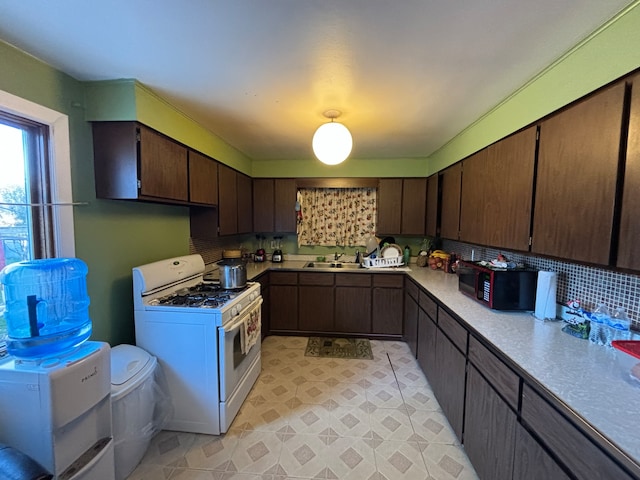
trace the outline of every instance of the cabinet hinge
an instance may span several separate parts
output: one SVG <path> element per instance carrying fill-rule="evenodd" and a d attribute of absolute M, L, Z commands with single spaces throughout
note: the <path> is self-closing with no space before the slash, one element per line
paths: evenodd
<path fill-rule="evenodd" d="M 139 142 L 141 141 L 141 135 L 139 131 L 136 134 L 136 141 Z"/>
<path fill-rule="evenodd" d="M 529 246 L 532 246 L 532 236 L 530 236 L 529 239 Z"/>
<path fill-rule="evenodd" d="M 540 138 L 540 131 L 538 130 L 536 130 L 536 140 L 539 140 Z"/>
<path fill-rule="evenodd" d="M 137 189 L 141 189 L 141 181 L 139 178 L 137 181 Z"/>

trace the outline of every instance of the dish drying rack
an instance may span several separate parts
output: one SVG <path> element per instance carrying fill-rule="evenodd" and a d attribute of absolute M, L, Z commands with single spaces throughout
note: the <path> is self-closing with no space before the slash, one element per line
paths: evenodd
<path fill-rule="evenodd" d="M 366 268 L 396 267 L 403 266 L 403 257 L 399 256 L 400 257 L 395 257 L 383 258 L 385 257 L 377 258 L 379 257 L 373 258 L 367 257 L 363 259 L 363 266 Z"/>

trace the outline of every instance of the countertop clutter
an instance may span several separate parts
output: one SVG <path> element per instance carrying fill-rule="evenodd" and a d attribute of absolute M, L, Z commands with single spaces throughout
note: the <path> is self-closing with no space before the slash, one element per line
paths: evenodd
<path fill-rule="evenodd" d="M 614 349 L 596 345 L 586 340 L 576 338 L 561 331 L 563 323 L 537 320 L 530 312 L 499 312 L 483 307 L 459 292 L 457 276 L 413 265 L 406 274 L 419 284 L 442 304 L 466 323 L 469 330 L 475 332 L 502 353 L 527 375 L 536 381 L 561 403 L 567 406 L 636 463 L 640 465 L 640 416 L 637 412 L 637 402 L 640 395 L 640 389 L 625 380 L 616 359 L 616 353 Z M 269 263 L 248 263 L 247 276 L 251 281 L 267 270 L 302 270 L 306 262 L 295 259 L 276 264 Z M 356 274 L 361 271 L 348 270 Z M 391 271 L 395 269 L 379 269 Z"/>

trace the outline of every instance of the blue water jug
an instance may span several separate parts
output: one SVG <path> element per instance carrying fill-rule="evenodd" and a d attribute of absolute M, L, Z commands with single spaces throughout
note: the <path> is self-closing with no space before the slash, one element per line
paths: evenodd
<path fill-rule="evenodd" d="M 8 265 L 0 273 L 0 282 L 3 286 L 6 309 L 4 315 L 7 325 L 7 349 L 10 354 L 23 358 L 35 358 L 52 356 L 72 349 L 87 340 L 91 334 L 92 326 L 88 311 L 89 303 L 86 287 L 86 277 L 88 269 L 84 262 L 76 258 L 54 258 L 19 262 Z"/>

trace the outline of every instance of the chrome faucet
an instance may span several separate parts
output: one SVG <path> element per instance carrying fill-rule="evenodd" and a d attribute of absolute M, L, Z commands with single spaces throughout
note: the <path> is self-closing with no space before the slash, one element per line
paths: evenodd
<path fill-rule="evenodd" d="M 334 261 L 336 261 L 337 262 L 341 256 L 342 257 L 344 254 L 344 252 L 340 254 L 339 254 L 336 252 L 335 251 L 334 257 Z"/>

